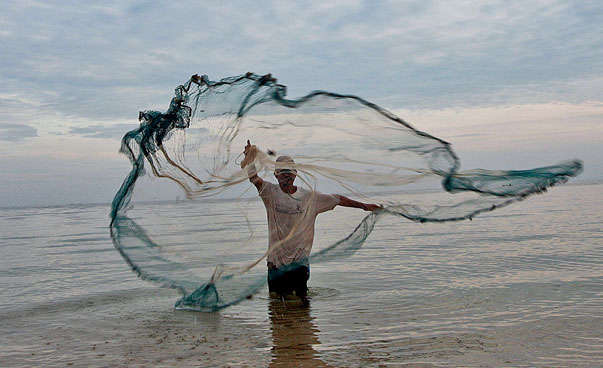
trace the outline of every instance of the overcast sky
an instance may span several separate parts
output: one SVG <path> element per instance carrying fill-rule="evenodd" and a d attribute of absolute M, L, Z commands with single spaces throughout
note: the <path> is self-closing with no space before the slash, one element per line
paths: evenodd
<path fill-rule="evenodd" d="M 599 1 L 487 1 L 367 1 L 174 1 L 90 2 L 4 0 L 0 9 L 0 206 L 43 205 L 80 202 L 109 202 L 129 168 L 126 158 L 117 154 L 120 136 L 137 125 L 138 110 L 166 109 L 174 88 L 195 73 L 207 75 L 214 80 L 251 71 L 260 74 L 270 73 L 287 86 L 291 98 L 319 89 L 358 95 L 395 112 L 418 128 L 450 141 L 460 156 L 465 168 L 526 168 L 549 165 L 565 159 L 580 158 L 586 163 L 582 181 L 603 180 L 603 3 Z"/>

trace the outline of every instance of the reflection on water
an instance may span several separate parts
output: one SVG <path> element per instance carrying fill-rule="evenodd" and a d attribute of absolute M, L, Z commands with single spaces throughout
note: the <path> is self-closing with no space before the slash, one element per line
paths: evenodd
<path fill-rule="evenodd" d="M 271 298 L 269 302 L 269 314 L 270 318 L 273 343 L 272 351 L 273 359 L 270 364 L 270 368 L 283 367 L 290 367 L 293 361 L 297 367 L 331 367 L 320 359 L 318 352 L 314 350 L 313 346 L 320 343 L 317 335 L 319 331 L 313 322 L 313 318 L 310 313 L 311 309 L 310 305 L 304 306 L 301 302 L 284 300 Z"/>

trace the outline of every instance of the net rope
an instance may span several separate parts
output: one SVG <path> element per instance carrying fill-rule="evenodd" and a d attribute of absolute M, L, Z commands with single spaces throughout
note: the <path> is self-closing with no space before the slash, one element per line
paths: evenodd
<path fill-rule="evenodd" d="M 203 210 L 209 202 L 258 195 L 249 180 L 249 167 L 266 181 L 277 169 L 285 167 L 275 160 L 282 152 L 295 160 L 286 167 L 297 171 L 296 185 L 312 195 L 318 191 L 343 194 L 382 205 L 384 209 L 368 214 L 343 238 L 311 254 L 308 261 L 312 264 L 348 257 L 361 247 L 381 216 L 396 216 L 418 222 L 439 222 L 464 220 L 523 199 L 579 174 L 583 168 L 580 160 L 573 160 L 549 166 L 525 170 L 482 170 L 460 171 L 460 162 L 448 142 L 416 129 L 407 122 L 375 104 L 356 96 L 317 91 L 297 99 L 286 99 L 286 88 L 269 75 L 262 76 L 248 73 L 215 81 L 195 75 L 177 88 L 166 112 L 144 111 L 139 113 L 140 127 L 124 134 L 120 151 L 127 156 L 133 166 L 112 201 L 110 230 L 114 245 L 133 270 L 142 278 L 181 291 L 182 297 L 175 305 L 179 308 L 214 311 L 242 301 L 260 290 L 266 283 L 265 269 L 257 265 L 285 242 L 277 242 L 255 259 L 233 264 L 218 262 L 209 278 L 203 279 L 194 262 L 187 262 L 187 254 L 166 253 L 166 245 L 153 240 L 147 229 L 127 214 L 134 206 L 132 198 L 136 185 L 147 172 L 178 187 Z M 414 203 L 398 193 L 415 189 L 429 189 L 447 195 L 447 200 L 430 204 Z M 242 152 L 248 139 L 259 149 L 248 167 L 241 168 Z M 287 230 L 286 241 L 309 230 L 306 220 Z M 242 242 L 251 242 L 259 231 L 242 225 L 239 231 L 249 233 L 243 240 L 228 245 L 234 249 Z M 303 213 L 315 213 L 316 201 L 307 200 Z M 200 221 L 218 221 L 215 217 L 205 216 Z M 225 244 L 215 244 L 216 249 Z"/>

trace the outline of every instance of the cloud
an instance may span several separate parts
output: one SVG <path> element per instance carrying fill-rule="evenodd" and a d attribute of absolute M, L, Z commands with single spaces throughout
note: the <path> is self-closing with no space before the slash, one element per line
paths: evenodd
<path fill-rule="evenodd" d="M 75 135 L 79 135 L 88 138 L 121 138 L 127 132 L 136 128 L 138 125 L 130 124 L 115 124 L 113 125 L 93 125 L 85 127 L 71 127 L 68 133 Z"/>
<path fill-rule="evenodd" d="M 0 123 L 0 140 L 12 142 L 17 142 L 25 140 L 26 138 L 37 137 L 37 129 L 27 125 L 22 124 L 18 124 Z"/>
<path fill-rule="evenodd" d="M 579 104 L 589 101 L 600 101 L 603 88 L 603 42 L 599 32 L 603 19 L 603 3 L 595 1 L 561 0 L 494 0 L 487 3 L 478 0 L 422 1 L 301 0 L 294 2 L 271 0 L 251 2 L 197 1 L 160 2 L 148 1 L 117 1 L 95 5 L 48 0 L 43 2 L 8 0 L 3 3 L 0 21 L 0 140 L 21 143 L 0 148 L 0 156 L 38 155 L 85 156 L 111 146 L 99 138 L 117 139 L 135 126 L 139 110 L 166 111 L 175 87 L 195 73 L 206 74 L 213 80 L 250 71 L 260 74 L 271 73 L 287 88 L 292 99 L 317 89 L 357 95 L 390 109 L 432 110 L 530 104 L 545 104 L 557 101 Z M 452 112 L 441 125 L 451 126 L 450 139 L 459 134 Z M 483 137 L 459 136 L 458 140 L 469 142 Z M 409 120 L 422 128 L 424 116 Z M 466 121 L 480 111 L 472 110 L 462 118 Z M 540 120 L 541 110 L 530 124 Z M 484 133 L 480 127 L 470 134 Z"/>
<path fill-rule="evenodd" d="M 279 1 L 261 1 L 257 3 L 191 2 L 157 3 L 144 0 L 101 6 L 45 2 L 43 6 L 25 6 L 16 1 L 5 6 L 0 22 L 3 26 L 0 68 L 0 93 L 9 91 L 33 97 L 64 116 L 102 120 L 135 118 L 139 110 L 166 108 L 173 88 L 194 73 L 208 74 L 212 79 L 253 71 L 261 74 L 271 72 L 297 97 L 317 88 L 356 94 L 371 99 L 387 99 L 395 107 L 411 107 L 416 104 L 434 106 L 468 100 L 473 104 L 489 103 L 494 93 L 497 102 L 504 101 L 498 91 L 522 87 L 513 95 L 548 103 L 551 97 L 542 87 L 573 81 L 591 80 L 603 73 L 603 55 L 599 27 L 603 20 L 602 6 L 596 2 L 538 1 L 496 1 L 484 5 L 479 1 L 431 2 L 364 2 L 352 0 L 334 2 L 304 1 L 285 4 Z M 595 99 L 603 84 L 599 83 L 586 91 L 558 88 L 554 96 L 577 100 Z"/>

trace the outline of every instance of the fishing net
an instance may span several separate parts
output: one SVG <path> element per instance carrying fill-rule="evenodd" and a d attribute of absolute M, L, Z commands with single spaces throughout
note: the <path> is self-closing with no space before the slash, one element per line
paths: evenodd
<path fill-rule="evenodd" d="M 439 222 L 463 220 L 522 199 L 579 174 L 583 165 L 577 160 L 529 170 L 505 171 L 482 170 L 460 171 L 460 163 L 449 143 L 416 129 L 400 118 L 374 104 L 356 96 L 317 91 L 295 100 L 286 99 L 286 88 L 269 75 L 261 76 L 249 73 L 215 82 L 196 75 L 177 88 L 167 112 L 144 111 L 139 114 L 141 125 L 123 136 L 121 151 L 131 160 L 132 168 L 113 200 L 111 214 L 111 234 L 115 247 L 138 276 L 178 290 L 183 294 L 176 307 L 213 311 L 234 304 L 254 294 L 266 284 L 266 268 L 262 261 L 290 246 L 298 239 L 314 231 L 314 219 L 317 214 L 331 208 L 322 208 L 321 193 L 338 193 L 365 203 L 379 203 L 383 208 L 367 214 L 359 223 L 349 224 L 348 232 L 337 241 L 315 250 L 308 257 L 278 266 L 284 271 L 300 262 L 313 264 L 349 256 L 359 249 L 381 216 L 397 216 L 417 222 Z M 238 200 L 244 205 L 253 197 L 261 204 L 257 190 L 248 178 L 256 174 L 275 189 L 274 170 L 290 170 L 296 172 L 300 205 L 295 209 L 297 222 L 276 229 L 285 233 L 268 247 L 266 217 L 250 216 L 244 210 L 225 213 L 226 204 Z M 182 206 L 157 206 L 151 213 L 158 221 L 145 221 L 145 215 L 131 216 L 136 207 L 132 200 L 136 185 L 145 173 L 182 190 L 188 199 L 185 211 Z M 436 201 L 418 203 L 401 194 L 418 190 L 433 190 Z M 258 149 L 244 161 L 243 150 L 249 140 Z M 174 227 L 189 220 L 195 217 L 196 225 L 194 231 Z M 161 219 L 171 219 L 172 223 L 161 225 Z M 287 155 L 290 159 L 276 161 L 280 155 Z M 180 237 L 169 238 L 172 233 L 180 233 Z"/>

